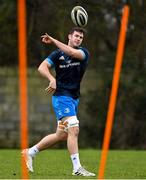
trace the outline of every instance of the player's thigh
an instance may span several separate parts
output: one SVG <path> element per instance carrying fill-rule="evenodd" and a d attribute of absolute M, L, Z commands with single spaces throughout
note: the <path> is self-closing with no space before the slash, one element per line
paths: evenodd
<path fill-rule="evenodd" d="M 62 129 L 61 130 L 59 126 L 58 125 L 56 132 L 56 134 L 59 139 L 63 141 L 67 140 L 68 134 L 67 132 Z"/>
<path fill-rule="evenodd" d="M 69 135 L 76 135 L 76 137 L 79 133 L 79 122 L 76 116 L 70 116 L 68 117 L 64 117 L 61 122 L 64 126 L 64 132 L 65 130 L 68 134 Z"/>

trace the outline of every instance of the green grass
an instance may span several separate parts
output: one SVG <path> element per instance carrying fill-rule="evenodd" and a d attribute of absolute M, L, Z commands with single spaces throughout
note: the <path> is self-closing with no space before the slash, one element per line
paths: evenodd
<path fill-rule="evenodd" d="M 105 173 L 105 179 L 146 179 L 146 151 L 109 151 L 108 158 Z M 35 172 L 32 174 L 30 174 L 30 179 L 89 179 L 85 177 L 72 176 L 71 174 L 72 170 L 72 166 L 69 155 L 67 150 L 48 150 L 42 152 L 38 154 L 34 161 L 34 168 Z M 20 154 L 20 150 L 0 150 L 0 179 L 20 179 L 21 177 Z M 83 165 L 86 168 L 97 174 L 99 165 L 100 157 L 100 151 L 96 150 L 87 149 L 85 150 L 80 150 L 80 158 Z M 91 179 L 97 179 L 96 178 Z"/>

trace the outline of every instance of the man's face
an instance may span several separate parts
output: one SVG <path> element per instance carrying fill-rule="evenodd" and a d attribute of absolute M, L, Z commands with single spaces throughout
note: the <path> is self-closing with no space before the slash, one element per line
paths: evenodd
<path fill-rule="evenodd" d="M 70 33 L 68 37 L 69 39 L 68 45 L 70 45 L 72 47 L 76 47 L 80 46 L 83 40 L 84 35 L 83 34 L 83 33 L 75 31 L 71 34 Z"/>

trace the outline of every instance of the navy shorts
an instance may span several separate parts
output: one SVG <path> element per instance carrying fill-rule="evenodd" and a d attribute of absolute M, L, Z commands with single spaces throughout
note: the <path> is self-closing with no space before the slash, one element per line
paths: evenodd
<path fill-rule="evenodd" d="M 52 104 L 58 121 L 59 120 L 60 120 L 65 117 L 72 116 L 77 116 L 77 110 L 79 102 L 79 99 L 73 99 L 72 97 L 66 96 L 52 96 Z"/>

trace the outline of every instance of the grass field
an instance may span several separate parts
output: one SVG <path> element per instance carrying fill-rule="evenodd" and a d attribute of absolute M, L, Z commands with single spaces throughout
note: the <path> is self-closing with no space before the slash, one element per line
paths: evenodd
<path fill-rule="evenodd" d="M 146 179 L 146 151 L 110 151 L 108 155 L 107 165 L 105 172 L 105 178 L 108 179 Z M 42 152 L 38 154 L 34 161 L 34 168 L 35 172 L 32 174 L 30 174 L 30 179 L 88 179 L 90 178 L 74 176 L 71 175 L 72 171 L 72 166 L 68 152 L 65 150 L 48 150 Z M 20 150 L 0 150 L 0 179 L 21 179 L 20 154 Z M 80 150 L 80 158 L 83 165 L 86 168 L 97 174 L 98 173 L 98 169 L 100 158 L 100 151 L 96 150 L 87 149 L 85 150 Z M 98 179 L 95 177 L 91 179 Z"/>

